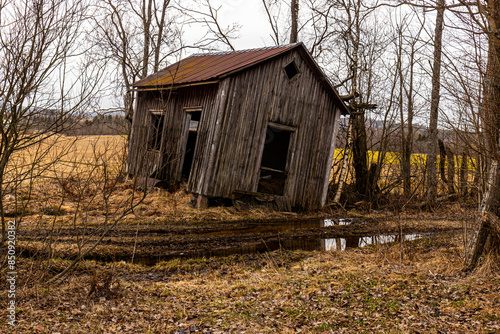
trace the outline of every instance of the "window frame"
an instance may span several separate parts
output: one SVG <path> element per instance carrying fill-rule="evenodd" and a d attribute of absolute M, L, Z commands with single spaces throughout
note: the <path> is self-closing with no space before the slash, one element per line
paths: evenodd
<path fill-rule="evenodd" d="M 296 80 L 301 74 L 301 72 L 299 68 L 295 59 L 293 59 L 284 66 L 283 67 L 283 71 L 288 80 L 291 81 Z M 294 76 L 290 77 L 288 72 L 286 68 L 290 66 L 293 66 L 296 72 L 297 72 Z"/>
<path fill-rule="evenodd" d="M 162 146 L 163 133 L 163 129 L 165 125 L 165 114 L 166 114 L 165 110 L 149 109 L 149 121 L 151 132 L 149 139 L 147 143 L 147 149 L 150 151 L 160 151 Z M 156 126 L 154 125 L 159 124 Z"/>

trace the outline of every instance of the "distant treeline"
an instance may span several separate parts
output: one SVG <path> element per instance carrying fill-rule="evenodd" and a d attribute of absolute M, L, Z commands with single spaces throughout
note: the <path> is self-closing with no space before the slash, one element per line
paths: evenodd
<path fill-rule="evenodd" d="M 40 132 L 49 128 L 54 131 L 54 123 L 57 122 L 60 130 L 56 130 L 56 131 L 69 136 L 98 135 L 128 135 L 129 131 L 130 123 L 123 115 L 117 114 L 99 114 L 91 118 L 87 117 L 83 117 L 79 118 L 75 117 L 67 118 L 63 122 L 55 118 L 58 116 L 40 116 L 34 123 L 36 124 L 35 128 Z"/>

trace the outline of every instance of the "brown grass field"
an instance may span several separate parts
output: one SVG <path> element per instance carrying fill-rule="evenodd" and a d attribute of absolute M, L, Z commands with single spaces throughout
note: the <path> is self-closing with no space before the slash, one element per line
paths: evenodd
<path fill-rule="evenodd" d="M 19 210 L 19 203 L 28 203 L 18 230 L 18 252 L 25 251 L 17 257 L 16 326 L 7 325 L 5 266 L 1 268 L 0 297 L 0 333 L 378 333 L 500 333 L 500 278 L 496 258 L 484 257 L 480 268 L 471 274 L 463 272 L 465 226 L 469 232 L 474 222 L 474 209 L 458 203 L 444 203 L 433 213 L 409 209 L 400 213 L 378 210 L 366 211 L 328 207 L 318 212 L 276 212 L 270 206 L 239 203 L 234 206 L 223 206 L 195 209 L 191 202 L 193 196 L 181 190 L 171 193 L 164 190 L 152 190 L 137 207 L 123 218 L 92 254 L 120 260 L 101 262 L 86 258 L 64 280 L 50 284 L 43 283 L 64 269 L 81 247 L 88 247 L 107 223 L 106 217 L 118 217 L 133 193 L 133 181 L 117 176 L 123 165 L 124 137 L 99 137 L 59 138 L 48 155 L 40 156 L 41 148 L 16 157 L 12 172 L 25 168 L 34 161 L 41 177 L 33 185 L 26 181 L 17 193 L 5 196 L 8 210 L 12 215 Z M 269 252 L 188 258 L 181 256 L 151 265 L 132 263 L 133 256 L 145 255 L 153 258 L 167 248 L 187 252 L 198 247 L 219 247 L 250 240 L 270 240 L 271 236 L 261 231 L 251 239 L 252 232 L 234 238 L 231 232 L 249 222 L 266 225 L 279 221 L 331 218 L 358 217 L 371 222 L 360 229 L 390 231 L 434 231 L 431 236 L 416 240 L 329 251 L 280 249 Z M 277 233 L 283 240 L 305 235 L 322 237 L 337 233 L 333 227 Z M 361 232 L 354 226 L 340 231 L 356 235 Z"/>

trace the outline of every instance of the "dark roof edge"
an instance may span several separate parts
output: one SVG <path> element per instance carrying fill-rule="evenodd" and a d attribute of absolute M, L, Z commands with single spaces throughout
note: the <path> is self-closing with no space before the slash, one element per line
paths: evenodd
<path fill-rule="evenodd" d="M 142 88 L 138 88 L 139 86 L 133 86 L 136 87 L 128 90 L 130 91 L 153 91 L 164 90 L 162 91 L 181 88 L 206 85 L 211 85 L 220 83 L 220 80 L 213 80 L 207 79 L 209 80 L 195 81 L 197 82 L 187 83 L 173 84 L 158 86 L 140 86 Z"/>

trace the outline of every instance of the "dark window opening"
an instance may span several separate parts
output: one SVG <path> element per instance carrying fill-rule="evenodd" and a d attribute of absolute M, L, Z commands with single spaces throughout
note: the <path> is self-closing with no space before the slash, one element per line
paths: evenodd
<path fill-rule="evenodd" d="M 191 132 L 196 132 L 198 129 L 199 122 L 201 118 L 201 111 L 197 111 L 195 112 L 191 112 L 191 117 L 190 121 L 189 130 Z"/>
<path fill-rule="evenodd" d="M 299 74 L 299 71 L 295 63 L 295 61 L 293 61 L 290 63 L 284 68 L 287 76 L 289 80 L 290 80 Z"/>
<path fill-rule="evenodd" d="M 188 180 L 191 172 L 193 161 L 196 144 L 197 138 L 197 134 L 199 122 L 201 118 L 201 111 L 189 112 L 190 116 L 189 129 L 186 148 L 182 170 L 182 175 L 183 179 Z"/>
<path fill-rule="evenodd" d="M 286 181 L 288 174 L 286 167 L 287 160 L 290 141 L 291 131 L 282 130 L 269 127 L 267 127 L 266 138 L 262 155 L 259 184 L 258 185 L 258 192 L 279 195 L 283 195 Z"/>
<path fill-rule="evenodd" d="M 159 150 L 161 146 L 162 132 L 164 124 L 164 120 L 165 118 L 163 113 L 159 114 L 160 113 L 152 113 L 151 116 L 151 135 L 148 146 L 150 150 Z"/>

